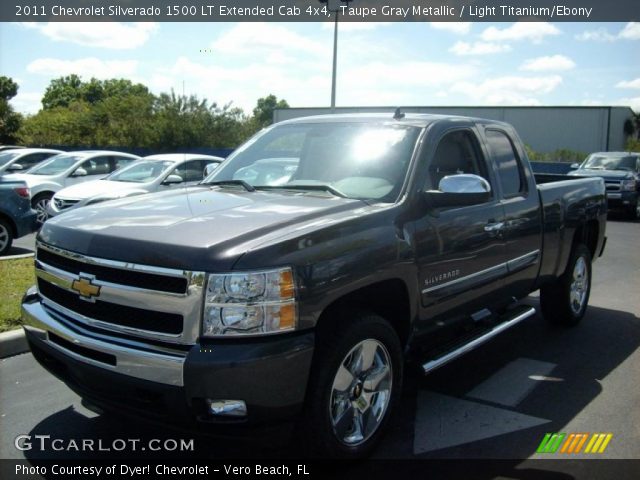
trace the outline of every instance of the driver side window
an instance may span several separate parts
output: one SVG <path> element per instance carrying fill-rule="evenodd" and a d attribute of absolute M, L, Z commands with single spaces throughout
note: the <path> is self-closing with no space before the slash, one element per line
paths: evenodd
<path fill-rule="evenodd" d="M 474 174 L 484 178 L 488 181 L 490 181 L 485 169 L 485 164 L 480 152 L 479 146 L 475 137 L 469 130 L 459 130 L 447 134 L 440 140 L 428 169 L 428 178 L 425 187 L 426 190 L 437 190 L 440 182 L 445 176 L 460 174 Z"/>

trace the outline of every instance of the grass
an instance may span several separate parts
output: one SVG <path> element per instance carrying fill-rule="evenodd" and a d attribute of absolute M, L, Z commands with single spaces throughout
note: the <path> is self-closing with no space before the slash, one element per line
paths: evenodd
<path fill-rule="evenodd" d="M 20 313 L 20 301 L 26 290 L 35 283 L 34 266 L 34 258 L 29 258 L 6 260 L 0 260 L 0 332 L 6 331 L 19 328 L 21 324 Z"/>

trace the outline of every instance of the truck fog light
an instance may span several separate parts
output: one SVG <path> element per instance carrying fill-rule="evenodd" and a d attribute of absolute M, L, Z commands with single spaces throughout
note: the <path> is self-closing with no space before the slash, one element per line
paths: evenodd
<path fill-rule="evenodd" d="M 245 402 L 241 400 L 222 400 L 206 399 L 209 414 L 216 416 L 239 417 L 247 417 L 247 408 Z"/>

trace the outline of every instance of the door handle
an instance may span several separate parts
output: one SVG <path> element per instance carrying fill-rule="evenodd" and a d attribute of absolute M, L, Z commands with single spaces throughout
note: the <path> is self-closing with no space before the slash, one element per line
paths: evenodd
<path fill-rule="evenodd" d="M 495 222 L 493 223 L 489 223 L 484 226 L 485 233 L 486 232 L 490 232 L 497 233 L 501 232 L 504 228 L 505 225 L 504 222 Z"/>

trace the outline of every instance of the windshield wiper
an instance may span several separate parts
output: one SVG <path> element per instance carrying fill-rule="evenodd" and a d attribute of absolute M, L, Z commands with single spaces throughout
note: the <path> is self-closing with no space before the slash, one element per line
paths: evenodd
<path fill-rule="evenodd" d="M 334 187 L 330 185 L 324 184 L 292 184 L 288 185 L 277 185 L 271 186 L 267 185 L 263 186 L 259 186 L 256 188 L 263 189 L 270 189 L 293 190 L 301 190 L 318 191 L 322 191 L 330 193 L 335 196 L 343 198 L 348 198 L 347 195 L 342 192 Z"/>
<path fill-rule="evenodd" d="M 242 180 L 219 180 L 221 181 L 202 182 L 201 185 L 222 186 L 232 186 L 234 185 L 243 187 L 246 191 L 253 192 L 256 190 L 253 186 Z"/>

